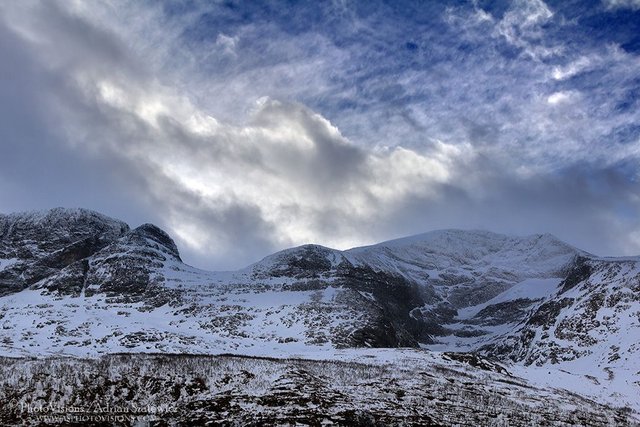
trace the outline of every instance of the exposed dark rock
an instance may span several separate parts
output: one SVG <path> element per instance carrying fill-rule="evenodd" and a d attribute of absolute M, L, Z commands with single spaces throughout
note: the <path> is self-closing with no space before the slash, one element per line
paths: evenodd
<path fill-rule="evenodd" d="M 19 291 L 55 274 L 62 269 L 94 254 L 124 234 L 129 230 L 128 226 L 121 222 L 87 210 L 70 210 L 58 208 L 46 212 L 5 215 L 0 215 L 0 258 L 18 258 L 19 262 L 0 272 L 0 296 Z"/>
<path fill-rule="evenodd" d="M 516 322 L 521 321 L 526 318 L 526 315 L 532 305 L 539 301 L 523 298 L 490 305 L 481 310 L 472 318 L 463 322 L 467 324 L 490 326 Z"/>
<path fill-rule="evenodd" d="M 44 288 L 50 293 L 78 296 L 85 290 L 87 296 L 103 293 L 120 301 L 134 302 L 142 301 L 153 306 L 163 305 L 176 297 L 162 288 L 163 278 L 154 273 L 168 259 L 180 261 L 178 250 L 172 239 L 162 230 L 151 224 L 145 224 L 131 231 L 127 225 L 121 222 L 90 211 L 57 208 L 46 212 L 5 215 L 0 215 L 1 257 L 17 256 L 20 261 L 0 272 L 0 295 L 19 291 L 30 286 Z"/>
<path fill-rule="evenodd" d="M 556 320 L 562 309 L 569 306 L 573 303 L 574 299 L 570 298 L 561 298 L 563 299 L 549 301 L 541 305 L 527 321 L 527 325 L 532 326 L 541 326 L 546 329 L 547 329 L 556 322 Z"/>
<path fill-rule="evenodd" d="M 484 302 L 491 299 L 513 286 L 513 283 L 499 282 L 495 282 L 474 281 L 470 285 L 463 287 L 458 287 L 449 295 L 449 301 L 455 308 L 463 308 L 473 306 Z"/>
<path fill-rule="evenodd" d="M 559 286 L 562 293 L 566 292 L 574 287 L 581 282 L 587 279 L 591 275 L 592 269 L 587 259 L 583 257 L 578 257 L 575 262 L 573 266 L 569 272 L 567 276 Z"/>
<path fill-rule="evenodd" d="M 424 323 L 410 315 L 413 309 L 420 307 L 425 304 L 419 287 L 400 276 L 396 276 L 383 272 L 377 272 L 370 268 L 362 267 L 351 267 L 339 269 L 337 284 L 345 288 L 370 294 L 375 301 L 372 305 L 376 315 L 370 325 L 353 334 L 351 345 L 356 346 L 387 347 L 417 347 L 419 342 L 424 342 L 430 339 L 426 331 Z"/>
<path fill-rule="evenodd" d="M 140 226 L 130 232 L 127 236 L 127 240 L 131 244 L 142 246 L 152 247 L 161 251 L 169 254 L 179 261 L 181 261 L 178 249 L 172 238 L 164 231 L 155 225 L 146 223 Z M 150 240 L 160 246 L 150 244 L 148 240 Z"/>
<path fill-rule="evenodd" d="M 411 316 L 422 321 L 424 332 L 430 337 L 439 336 L 443 336 L 451 334 L 451 330 L 442 326 L 444 324 L 451 323 L 457 314 L 457 310 L 452 305 L 447 302 L 443 302 L 434 307 L 428 309 L 414 310 Z M 429 339 L 426 343 L 432 343 Z"/>
<path fill-rule="evenodd" d="M 305 245 L 282 253 L 277 257 L 277 262 L 266 274 L 275 277 L 294 277 L 299 279 L 308 278 L 319 278 L 323 274 L 330 272 L 332 268 L 332 263 L 329 258 L 333 253 L 333 251 L 318 245 Z"/>
<path fill-rule="evenodd" d="M 60 250 L 74 243 L 90 237 L 99 236 L 106 241 L 112 241 L 129 231 L 129 225 L 89 210 L 56 208 L 49 211 L 30 213 L 4 215 L 0 214 L 0 239 L 3 250 L 11 252 L 21 259 L 36 259 Z"/>

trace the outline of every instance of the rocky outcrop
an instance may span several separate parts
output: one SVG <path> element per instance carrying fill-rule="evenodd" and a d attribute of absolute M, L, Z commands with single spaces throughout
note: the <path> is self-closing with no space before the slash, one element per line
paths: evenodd
<path fill-rule="evenodd" d="M 588 357 L 593 360 L 595 365 L 605 367 L 623 366 L 625 360 L 637 362 L 636 352 L 639 348 L 636 340 L 632 338 L 640 328 L 640 259 L 588 259 L 578 258 L 566 279 L 561 282 L 556 293 L 545 299 L 527 316 L 523 316 L 521 325 L 508 335 L 480 349 L 481 353 L 502 359 L 541 366 L 548 363 L 555 364 L 574 360 L 583 357 Z"/>
<path fill-rule="evenodd" d="M 58 208 L 45 212 L 4 215 L 0 216 L 1 258 L 16 260 L 11 265 L 0 271 L 0 295 L 18 292 L 26 288 L 40 289 L 56 295 L 89 296 L 99 293 L 121 302 L 141 302 L 149 306 L 160 306 L 176 298 L 175 294 L 163 288 L 164 277 L 161 271 L 166 260 L 181 262 L 177 247 L 171 238 L 161 229 L 151 224 L 145 224 L 133 230 L 125 223 L 88 210 Z"/>
<path fill-rule="evenodd" d="M 0 215 L 0 259 L 11 259 L 15 262 L 0 271 L 0 296 L 17 292 L 56 274 L 68 266 L 75 271 L 82 270 L 82 262 L 128 232 L 129 228 L 127 224 L 88 210 L 56 208 L 45 212 Z M 77 285 L 69 284 L 68 288 L 75 289 Z M 72 276 L 77 279 L 77 272 Z"/>
<path fill-rule="evenodd" d="M 85 294 L 89 296 L 97 294 L 104 294 L 114 302 L 123 303 L 142 303 L 148 308 L 159 307 L 178 298 L 177 293 L 164 287 L 165 278 L 164 270 L 166 261 L 181 262 L 177 247 L 171 238 L 162 230 L 152 224 L 145 224 L 126 234 L 116 241 L 93 256 L 85 278 Z"/>

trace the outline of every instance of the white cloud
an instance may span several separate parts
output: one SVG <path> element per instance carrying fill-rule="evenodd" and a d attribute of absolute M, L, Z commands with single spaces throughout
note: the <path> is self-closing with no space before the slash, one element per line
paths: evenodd
<path fill-rule="evenodd" d="M 107 60 L 101 51 L 86 49 L 81 59 L 71 56 L 60 62 L 57 70 L 77 92 L 66 94 L 70 99 L 57 99 L 60 123 L 69 144 L 116 160 L 138 176 L 148 199 L 164 207 L 159 215 L 185 245 L 214 257 L 222 257 L 233 243 L 233 236 L 225 229 L 238 218 L 228 217 L 230 211 L 262 230 L 271 245 L 278 247 L 317 241 L 341 248 L 361 242 L 362 237 L 357 230 L 360 225 L 373 223 L 383 215 L 393 215 L 393 207 L 410 197 L 435 197 L 437 187 L 454 179 L 458 165 L 473 158 L 472 146 L 438 142 L 430 149 L 416 150 L 399 147 L 365 149 L 354 145 L 325 117 L 298 103 L 277 101 L 266 97 L 258 98 L 249 116 L 239 123 L 220 121 L 175 87 L 165 84 L 154 63 L 145 69 L 152 78 L 142 80 L 116 62 L 105 67 L 92 66 Z M 46 56 L 65 36 L 47 34 L 48 28 L 25 20 L 21 23 L 29 33 L 48 35 L 48 43 L 33 46 L 39 55 Z M 136 70 L 144 65 L 137 60 L 135 53 L 124 50 L 118 61 L 130 62 L 129 67 Z M 124 48 L 115 34 L 109 33 L 103 36 Z M 91 112 L 90 122 L 83 116 Z M 228 48 L 229 39 L 221 39 Z M 202 215 L 210 220 L 197 220 Z"/>
<path fill-rule="evenodd" d="M 371 222 L 386 206 L 393 205 L 412 195 L 434 196 L 434 185 L 448 182 L 453 178 L 459 162 L 467 161 L 474 155 L 471 146 L 453 146 L 440 142 L 431 150 L 422 153 L 400 147 L 383 150 L 362 150 L 352 144 L 325 118 L 300 105 L 261 99 L 248 124 L 241 126 L 219 123 L 178 97 L 159 93 L 143 93 L 139 98 L 125 97 L 133 90 L 121 89 L 118 96 L 101 99 L 117 112 L 132 115 L 153 128 L 152 133 L 143 138 L 137 135 L 122 135 L 120 144 L 112 146 L 113 154 L 137 164 L 144 162 L 150 168 L 159 171 L 176 187 L 199 195 L 201 202 L 208 206 L 224 205 L 235 199 L 249 201 L 258 207 L 262 218 L 272 227 L 279 245 L 300 244 L 311 241 L 321 241 L 341 248 L 357 243 L 360 237 L 346 230 L 328 235 L 325 229 L 327 222 L 359 224 Z M 201 247 L 214 248 L 215 232 L 207 239 L 200 229 L 178 225 L 175 231 L 186 243 Z M 163 122 L 171 111 L 172 126 L 182 131 L 183 140 L 178 144 Z M 166 183 L 157 188 L 150 175 L 149 188 L 159 193 L 165 192 Z M 193 122 L 211 122 L 211 126 L 194 125 Z M 290 214 L 293 207 L 299 214 Z M 326 218 L 335 215 L 334 221 Z M 141 107 L 152 104 L 153 108 Z"/>
<path fill-rule="evenodd" d="M 542 25 L 546 23 L 553 17 L 553 13 L 542 0 L 517 0 L 513 2 L 512 7 L 504 16 L 496 27 L 497 32 L 501 35 L 510 43 L 517 47 L 522 48 L 527 55 L 534 59 L 542 59 L 562 53 L 562 48 L 559 46 L 545 46 Z"/>
<path fill-rule="evenodd" d="M 567 91 L 560 91 L 552 94 L 547 97 L 547 102 L 552 105 L 561 104 L 570 102 L 576 96 L 575 93 Z"/>
<path fill-rule="evenodd" d="M 558 66 L 554 67 L 552 76 L 556 80 L 562 81 L 572 77 L 588 69 L 593 65 L 593 61 L 587 57 L 583 56 L 565 66 Z"/>
<path fill-rule="evenodd" d="M 234 37 L 228 36 L 224 34 L 220 33 L 217 38 L 215 44 L 220 48 L 226 53 L 230 55 L 237 56 L 235 50 L 236 50 L 236 46 L 239 40 L 238 36 Z"/>
<path fill-rule="evenodd" d="M 640 0 L 603 0 L 604 5 L 608 8 L 611 9 L 626 8 L 636 10 L 640 9 Z"/>

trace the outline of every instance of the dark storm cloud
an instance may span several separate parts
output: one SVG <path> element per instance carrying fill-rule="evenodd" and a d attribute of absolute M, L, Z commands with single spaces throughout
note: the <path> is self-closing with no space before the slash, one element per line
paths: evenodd
<path fill-rule="evenodd" d="M 308 242 L 344 247 L 445 227 L 476 228 L 519 234 L 550 232 L 585 249 L 604 254 L 640 253 L 639 134 L 638 69 L 633 22 L 619 13 L 638 14 L 633 2 L 608 2 L 591 5 L 518 0 L 504 3 L 426 2 L 312 2 L 286 8 L 279 2 L 167 4 L 55 2 L 0 5 L 0 68 L 1 206 L 4 211 L 65 205 L 91 207 L 134 223 L 155 221 L 176 237 L 185 259 L 205 268 L 241 267 L 276 249 Z"/>
<path fill-rule="evenodd" d="M 56 122 L 51 113 L 56 107 L 56 100 L 66 102 L 70 99 L 58 99 L 52 95 L 66 91 L 64 80 L 48 72 L 34 56 L 30 45 L 8 28 L 5 21 L 0 20 L 0 100 L 0 170 L 0 209 L 4 212 L 32 209 L 42 209 L 61 205 L 88 207 L 133 221 L 142 221 L 146 214 L 132 207 L 130 199 L 122 196 L 119 186 L 120 182 L 112 173 L 118 170 L 118 165 L 105 160 L 101 162 L 88 164 L 85 154 L 67 146 L 58 132 L 52 130 L 56 128 Z"/>

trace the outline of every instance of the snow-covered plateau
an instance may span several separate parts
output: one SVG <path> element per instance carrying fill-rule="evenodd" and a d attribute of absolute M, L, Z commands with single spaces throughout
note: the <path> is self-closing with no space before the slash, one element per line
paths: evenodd
<path fill-rule="evenodd" d="M 183 425 L 209 419 L 277 423 L 370 425 L 374 424 L 449 425 L 475 419 L 475 425 L 637 425 L 640 399 L 640 258 L 600 258 L 573 247 L 548 234 L 516 237 L 481 231 L 443 230 L 343 251 L 311 244 L 281 251 L 236 272 L 208 272 L 185 265 L 172 238 L 151 223 L 131 230 L 127 224 L 88 210 L 58 208 L 50 211 L 0 215 L 0 357 L 0 400 L 14 402 L 0 411 L 1 424 L 57 423 L 29 417 L 29 407 L 46 404 L 87 406 L 89 397 L 114 403 L 180 404 L 179 416 L 163 418 Z M 287 411 L 273 411 L 284 404 Z"/>

